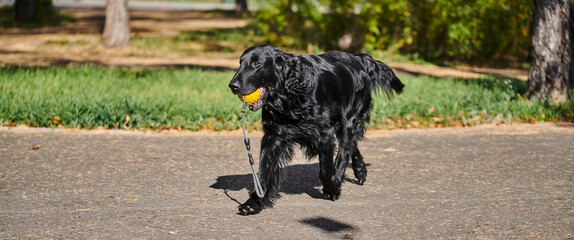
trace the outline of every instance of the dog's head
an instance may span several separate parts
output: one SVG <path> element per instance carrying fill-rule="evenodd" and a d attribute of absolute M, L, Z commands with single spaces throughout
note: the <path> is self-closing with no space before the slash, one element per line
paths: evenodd
<path fill-rule="evenodd" d="M 254 92 L 259 88 L 261 91 L 261 95 L 256 103 L 252 103 L 249 107 L 251 111 L 256 111 L 264 105 L 270 91 L 277 88 L 278 81 L 278 76 L 277 71 L 281 70 L 280 62 L 284 53 L 268 45 L 261 45 L 248 48 L 242 55 L 240 59 L 240 66 L 237 72 L 228 85 L 234 95 L 246 95 Z"/>

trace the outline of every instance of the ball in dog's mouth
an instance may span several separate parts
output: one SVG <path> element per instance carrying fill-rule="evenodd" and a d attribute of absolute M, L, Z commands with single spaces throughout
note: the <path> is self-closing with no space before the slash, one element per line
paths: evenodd
<path fill-rule="evenodd" d="M 239 94 L 237 95 L 240 100 L 243 101 L 243 97 L 245 97 L 245 102 L 249 105 L 249 109 L 252 111 L 256 111 L 263 106 L 263 97 L 265 93 L 265 88 L 261 87 L 255 91 L 251 93 L 244 95 Z"/>

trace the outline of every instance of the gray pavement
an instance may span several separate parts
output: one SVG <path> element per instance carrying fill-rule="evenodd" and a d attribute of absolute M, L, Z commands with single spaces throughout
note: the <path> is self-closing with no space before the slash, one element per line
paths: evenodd
<path fill-rule="evenodd" d="M 573 239 L 574 233 L 574 127 L 542 124 L 420 130 L 371 131 L 360 145 L 370 173 L 364 186 L 355 185 L 351 180 L 344 183 L 341 199 L 335 202 L 321 199 L 317 160 L 307 162 L 298 156 L 287 169 L 281 192 L 282 196 L 274 207 L 254 216 L 237 215 L 237 201 L 244 202 L 252 185 L 245 151 L 240 133 L 183 133 L 179 134 L 57 131 L 0 129 L 0 239 L 438 239 Z M 257 147 L 260 133 L 250 133 Z"/>

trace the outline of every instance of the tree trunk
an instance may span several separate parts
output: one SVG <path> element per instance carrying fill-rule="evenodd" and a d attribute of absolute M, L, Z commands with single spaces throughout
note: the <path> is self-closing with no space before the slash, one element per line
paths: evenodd
<path fill-rule="evenodd" d="M 36 21 L 35 20 L 35 15 L 34 0 L 16 0 L 14 4 L 14 10 L 15 16 L 14 14 L 15 19 L 14 20 L 19 23 L 30 22 Z"/>
<path fill-rule="evenodd" d="M 104 29 L 102 40 L 103 44 L 107 47 L 115 47 L 124 46 L 129 44 L 130 37 L 129 16 L 127 6 L 128 0 L 106 0 L 106 13 Z"/>
<path fill-rule="evenodd" d="M 245 0 L 236 0 L 236 7 L 235 12 L 237 16 L 242 16 L 243 14 L 248 12 L 247 1 Z"/>
<path fill-rule="evenodd" d="M 573 54 L 572 45 L 574 41 L 572 41 L 572 24 L 574 24 L 572 10 L 573 0 L 534 0 L 532 31 L 533 31 L 529 77 L 526 92 L 528 98 L 535 96 L 540 99 L 547 100 L 554 103 L 566 102 L 569 98 L 570 89 L 574 77 Z"/>

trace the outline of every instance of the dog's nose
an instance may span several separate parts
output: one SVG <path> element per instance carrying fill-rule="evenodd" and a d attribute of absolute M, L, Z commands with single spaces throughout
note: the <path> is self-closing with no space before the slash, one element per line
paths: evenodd
<path fill-rule="evenodd" d="M 228 86 L 234 93 L 240 90 L 240 87 L 238 82 L 234 81 L 232 81 Z"/>

